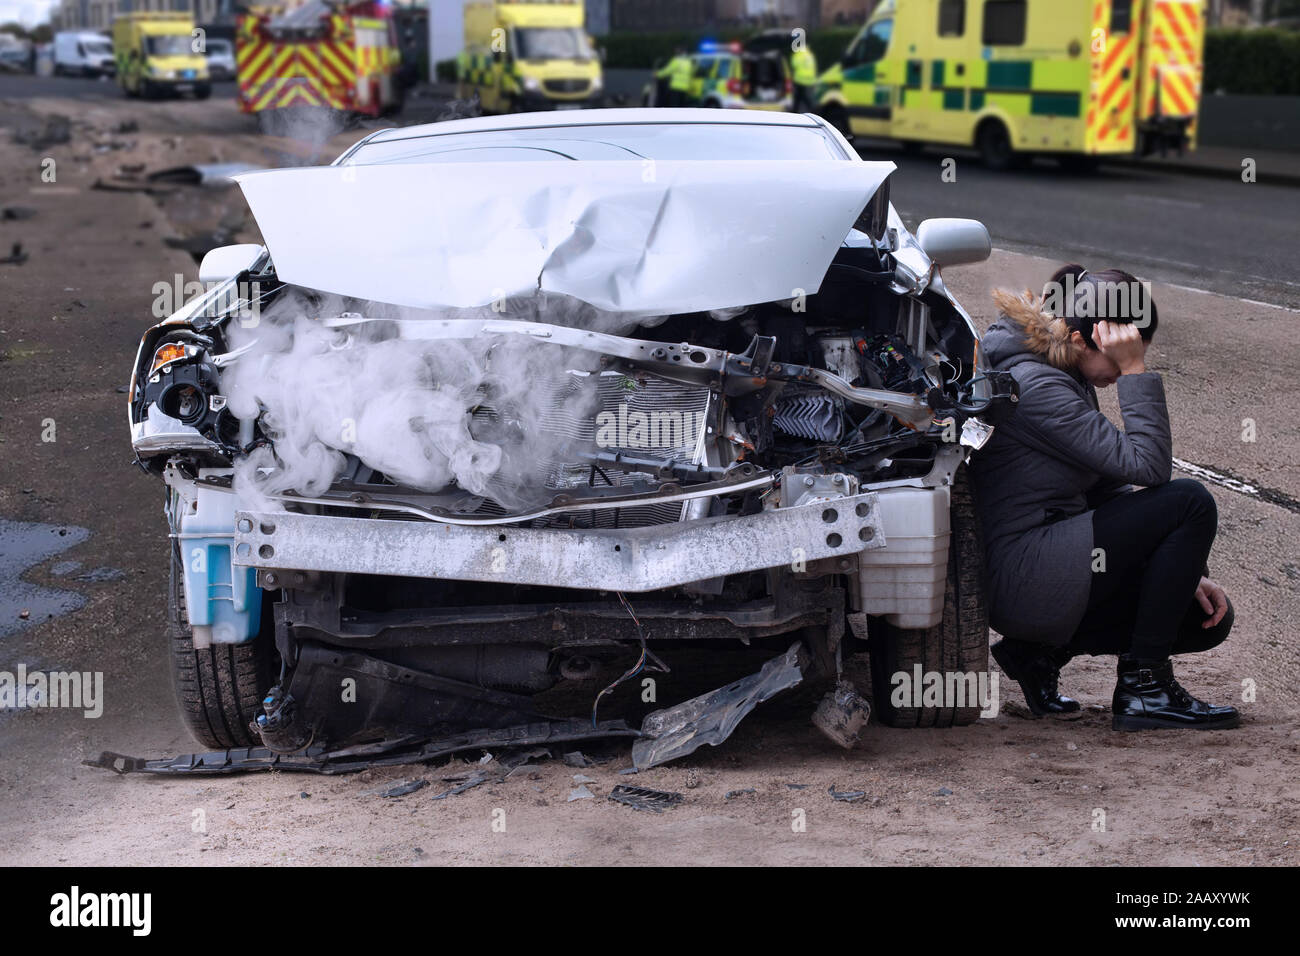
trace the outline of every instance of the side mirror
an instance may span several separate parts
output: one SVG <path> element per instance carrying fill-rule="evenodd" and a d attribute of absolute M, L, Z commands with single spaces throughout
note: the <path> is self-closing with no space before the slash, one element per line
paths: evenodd
<path fill-rule="evenodd" d="M 251 268 L 265 250 L 262 245 L 253 243 L 223 246 L 211 250 L 203 257 L 199 269 L 199 279 L 204 285 L 223 282 L 235 277 Z"/>
<path fill-rule="evenodd" d="M 976 219 L 940 218 L 922 221 L 916 231 L 916 237 L 922 249 L 931 260 L 941 266 L 951 266 L 981 262 L 987 260 L 991 253 L 991 241 L 986 227 Z"/>

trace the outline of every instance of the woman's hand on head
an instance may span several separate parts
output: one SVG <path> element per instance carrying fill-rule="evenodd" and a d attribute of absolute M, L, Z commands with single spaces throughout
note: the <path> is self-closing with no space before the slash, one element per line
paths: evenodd
<path fill-rule="evenodd" d="M 1142 340 L 1138 327 L 1132 323 L 1121 324 L 1103 320 L 1096 323 L 1093 333 L 1093 339 L 1101 353 L 1115 363 L 1121 375 L 1146 372 L 1145 353 L 1146 343 Z"/>
<path fill-rule="evenodd" d="M 1207 616 L 1207 620 L 1203 622 L 1202 627 L 1207 629 L 1215 626 L 1221 621 L 1227 610 L 1228 604 L 1226 594 L 1222 587 L 1212 580 L 1206 577 L 1202 577 L 1195 593 L 1196 599 Z"/>

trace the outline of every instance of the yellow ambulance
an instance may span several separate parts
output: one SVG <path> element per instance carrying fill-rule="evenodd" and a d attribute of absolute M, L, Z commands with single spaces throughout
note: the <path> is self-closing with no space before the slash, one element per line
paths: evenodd
<path fill-rule="evenodd" d="M 585 30 L 583 0 L 512 0 L 508 2 L 467 2 L 464 8 L 465 46 L 457 62 L 458 97 L 465 100 L 478 95 L 483 112 L 494 113 L 577 108 L 602 105 L 603 79 L 599 56 Z"/>
<path fill-rule="evenodd" d="M 116 14 L 112 26 L 112 37 L 118 82 L 127 96 L 150 97 L 167 93 L 193 93 L 197 99 L 206 99 L 212 92 L 206 56 L 197 40 L 193 16 L 183 12 L 136 12 Z"/>
<path fill-rule="evenodd" d="M 1087 167 L 1105 155 L 1188 149 L 1194 147 L 1203 68 L 1204 0 L 883 0 L 837 64 L 820 76 L 816 93 L 817 111 L 848 135 L 892 138 L 913 146 L 929 143 L 975 146 L 988 166 L 1005 169 L 1033 153 L 1056 155 L 1068 164 Z"/>

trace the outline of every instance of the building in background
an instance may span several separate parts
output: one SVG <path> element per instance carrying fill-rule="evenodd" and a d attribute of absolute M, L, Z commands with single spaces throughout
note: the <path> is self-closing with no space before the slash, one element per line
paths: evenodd
<path fill-rule="evenodd" d="M 652 0 L 586 0 L 588 31 L 597 36 L 610 32 L 695 30 L 745 26 L 762 27 L 803 26 L 812 30 L 820 26 L 851 25 L 864 22 L 877 0 Z"/>
<path fill-rule="evenodd" d="M 820 26 L 825 27 L 848 26 L 859 25 L 865 22 L 875 5 L 875 0 L 820 0 Z"/>
<path fill-rule="evenodd" d="M 642 0 L 608 0 L 608 24 L 611 32 L 646 31 L 664 31 L 716 26 L 719 22 L 718 7 L 725 4 L 725 0 L 658 0 L 649 3 Z"/>
<path fill-rule="evenodd" d="M 50 15 L 55 30 L 75 30 L 108 31 L 115 16 L 120 13 L 141 12 L 189 12 L 197 24 L 208 24 L 228 21 L 232 26 L 236 5 L 232 0 L 62 0 Z"/>

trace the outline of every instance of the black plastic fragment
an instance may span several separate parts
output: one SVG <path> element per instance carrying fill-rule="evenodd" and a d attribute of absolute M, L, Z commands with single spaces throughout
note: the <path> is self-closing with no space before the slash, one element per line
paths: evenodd
<path fill-rule="evenodd" d="M 683 802 L 684 798 L 681 793 L 662 791 L 647 788 L 616 785 L 609 794 L 608 799 L 627 805 L 635 809 L 656 812 L 662 812 Z"/>
<path fill-rule="evenodd" d="M 393 787 L 381 793 L 381 797 L 392 798 L 403 796 L 417 791 L 429 785 L 429 780 L 422 778 L 418 778 Z"/>

